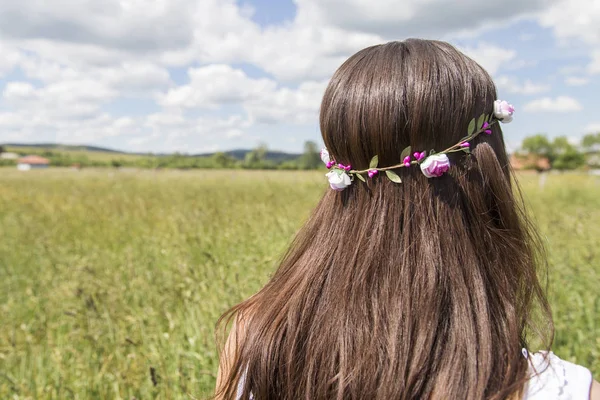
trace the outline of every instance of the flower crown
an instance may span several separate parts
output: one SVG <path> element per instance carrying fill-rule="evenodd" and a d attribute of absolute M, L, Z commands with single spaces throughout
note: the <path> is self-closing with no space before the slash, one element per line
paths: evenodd
<path fill-rule="evenodd" d="M 470 141 L 481 133 L 492 134 L 491 126 L 498 122 L 509 123 L 513 120 L 514 107 L 506 101 L 496 100 L 494 104 L 494 114 L 483 114 L 477 119 L 472 119 L 468 125 L 467 136 L 463 137 L 459 142 L 445 150 L 437 153 L 432 149 L 429 153 L 425 151 L 412 153 L 411 146 L 406 147 L 400 155 L 401 163 L 387 167 L 379 168 L 377 154 L 372 158 L 368 169 L 362 170 L 355 170 L 349 165 L 344 165 L 331 159 L 327 149 L 323 148 L 320 154 L 322 160 L 331 171 L 326 174 L 332 189 L 339 191 L 343 190 L 352 183 L 355 177 L 362 181 L 367 182 L 363 174 L 367 174 L 368 178 L 374 178 L 380 171 L 385 172 L 387 178 L 396 183 L 402 183 L 401 178 L 391 170 L 420 164 L 421 171 L 427 178 L 440 177 L 449 170 L 450 164 L 447 154 L 460 151 L 470 153 Z"/>

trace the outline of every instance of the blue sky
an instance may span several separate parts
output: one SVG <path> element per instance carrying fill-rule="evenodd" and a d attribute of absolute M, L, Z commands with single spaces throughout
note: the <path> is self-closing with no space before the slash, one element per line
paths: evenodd
<path fill-rule="evenodd" d="M 517 119 L 503 130 L 510 148 L 517 149 L 523 137 L 533 134 L 566 135 L 575 143 L 586 133 L 600 131 L 598 92 L 600 88 L 600 3 L 586 0 L 506 0 L 500 4 L 470 0 L 404 0 L 400 8 L 396 0 L 106 0 L 101 10 L 93 0 L 74 0 L 67 6 L 61 0 L 0 2 L 0 142 L 52 142 L 95 145 L 130 151 L 199 153 L 252 147 L 264 142 L 272 149 L 299 152 L 305 140 L 321 141 L 317 123 L 320 98 L 331 74 L 349 56 L 368 45 L 415 36 L 449 41 L 484 66 L 494 76 L 501 98 L 511 101 L 517 109 Z"/>
<path fill-rule="evenodd" d="M 243 6 L 241 7 L 247 6 L 253 9 L 252 20 L 262 26 L 281 24 L 287 21 L 292 22 L 296 14 L 296 7 L 292 0 L 287 0 L 274 1 L 270 0 L 255 0 L 253 1 L 246 1 L 238 2 Z"/>

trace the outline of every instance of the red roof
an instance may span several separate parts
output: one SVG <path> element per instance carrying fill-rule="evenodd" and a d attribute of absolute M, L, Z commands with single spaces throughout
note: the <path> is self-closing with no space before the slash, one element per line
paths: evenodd
<path fill-rule="evenodd" d="M 18 159 L 18 163 L 20 164 L 41 165 L 48 165 L 51 161 L 47 159 L 36 155 L 29 155 Z"/>

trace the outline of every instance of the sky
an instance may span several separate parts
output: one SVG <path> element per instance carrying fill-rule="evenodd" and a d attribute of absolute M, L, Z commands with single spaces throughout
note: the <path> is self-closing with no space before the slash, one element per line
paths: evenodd
<path fill-rule="evenodd" d="M 179 152 L 192 154 L 254 147 L 262 143 L 275 150 L 301 153 L 304 141 L 311 140 L 321 143 L 318 121 L 319 104 L 329 78 L 345 59 L 366 46 L 414 37 L 449 41 L 482 65 L 492 75 L 499 90 L 499 98 L 512 102 L 517 110 L 513 123 L 503 126 L 509 149 L 516 149 L 524 137 L 540 132 L 552 137 L 566 135 L 574 144 L 585 134 L 600 130 L 600 0 L 506 0 L 499 2 L 471 0 L 213 0 L 0 0 L 0 142 L 84 144 L 135 152 Z"/>

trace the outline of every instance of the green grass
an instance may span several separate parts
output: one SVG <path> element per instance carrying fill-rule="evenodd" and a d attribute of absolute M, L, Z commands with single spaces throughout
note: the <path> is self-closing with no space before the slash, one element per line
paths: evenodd
<path fill-rule="evenodd" d="M 24 173 L 5 168 L 0 173 L 0 398 L 29 399 L 133 399 L 190 399 L 207 397 L 214 387 L 217 359 L 213 330 L 218 316 L 230 306 L 249 296 L 265 282 L 290 240 L 326 188 L 321 172 L 212 171 L 206 172 L 85 170 L 80 172 L 65 170 L 32 171 Z M 600 225 L 600 183 L 597 178 L 575 175 L 551 175 L 543 192 L 538 188 L 536 176 L 523 176 L 524 191 L 549 249 L 551 289 L 550 298 L 556 320 L 555 352 L 562 357 L 585 365 L 600 375 Z"/>

